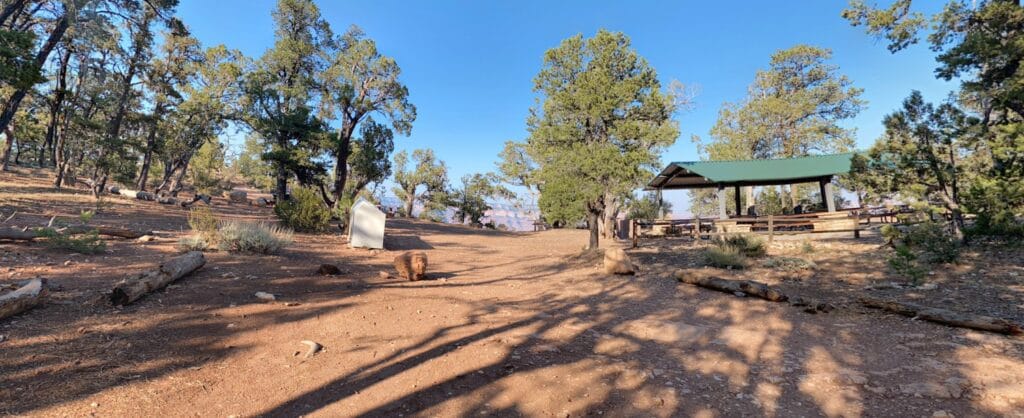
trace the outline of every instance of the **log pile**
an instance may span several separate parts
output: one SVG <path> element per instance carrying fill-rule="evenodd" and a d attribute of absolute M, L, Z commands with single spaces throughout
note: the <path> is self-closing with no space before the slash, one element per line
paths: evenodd
<path fill-rule="evenodd" d="M 165 287 L 169 284 L 189 274 L 203 266 L 206 260 L 202 252 L 192 251 L 181 256 L 170 259 L 154 269 L 132 275 L 125 278 L 115 286 L 108 298 L 113 305 L 124 305 L 134 302 L 147 294 Z"/>
<path fill-rule="evenodd" d="M 1009 335 L 1024 335 L 1024 326 L 1001 319 L 980 315 L 950 311 L 946 309 L 929 307 L 907 302 L 903 302 L 867 297 L 862 297 L 859 302 L 865 306 L 890 312 L 905 316 L 917 318 L 951 326 L 992 332 Z"/>
<path fill-rule="evenodd" d="M 729 280 L 711 276 L 705 276 L 697 274 L 693 274 L 685 270 L 679 270 L 674 274 L 679 282 L 695 285 L 701 287 L 733 294 L 738 293 L 756 297 L 774 302 L 784 302 L 788 300 L 787 296 L 778 290 L 761 282 L 742 280 Z"/>
<path fill-rule="evenodd" d="M 30 309 L 40 304 L 46 295 L 46 286 L 45 279 L 33 279 L 23 286 L 9 293 L 0 296 L 0 319 L 15 315 Z"/>

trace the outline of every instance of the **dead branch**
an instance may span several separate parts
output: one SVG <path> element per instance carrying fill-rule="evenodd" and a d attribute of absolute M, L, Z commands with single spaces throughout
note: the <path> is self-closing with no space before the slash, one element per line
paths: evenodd
<path fill-rule="evenodd" d="M 992 332 L 1009 335 L 1019 335 L 1024 334 L 1024 327 L 1006 320 L 987 316 L 956 312 L 940 308 L 928 307 L 908 302 L 900 302 L 868 297 L 861 297 L 860 303 L 868 307 L 887 311 L 905 316 L 923 319 L 929 321 L 951 326 Z"/>
<path fill-rule="evenodd" d="M 40 304 L 46 295 L 46 283 L 45 279 L 33 279 L 23 286 L 11 292 L 0 296 L 0 319 L 6 318 L 28 310 Z"/>
<path fill-rule="evenodd" d="M 739 292 L 748 295 L 775 302 L 783 302 L 788 300 L 788 297 L 779 291 L 763 283 L 754 281 L 740 280 L 729 280 L 716 277 L 696 275 L 684 270 L 678 270 L 675 274 L 677 280 L 681 282 L 728 293 L 734 293 Z"/>

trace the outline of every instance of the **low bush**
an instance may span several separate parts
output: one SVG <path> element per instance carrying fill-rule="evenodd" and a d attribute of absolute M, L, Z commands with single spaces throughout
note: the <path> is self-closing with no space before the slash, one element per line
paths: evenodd
<path fill-rule="evenodd" d="M 771 257 L 764 261 L 764 267 L 785 271 L 794 271 L 807 270 L 816 268 L 816 264 L 812 261 L 801 258 L 793 257 Z"/>
<path fill-rule="evenodd" d="M 960 244 L 952 235 L 945 225 L 932 222 L 924 222 L 907 226 L 897 226 L 887 225 L 882 228 L 881 234 L 894 249 L 894 253 L 887 260 L 894 272 L 912 280 L 914 284 L 920 284 L 930 267 L 938 264 L 957 263 L 961 251 Z"/>
<path fill-rule="evenodd" d="M 44 239 L 45 245 L 51 248 L 67 250 L 78 253 L 85 254 L 96 254 L 105 251 L 106 247 L 105 241 L 101 239 L 97 231 L 93 230 L 84 234 L 73 235 L 54 229 L 47 228 L 39 230 L 38 235 Z"/>
<path fill-rule="evenodd" d="M 705 249 L 705 260 L 707 265 L 720 268 L 727 268 L 742 269 L 746 268 L 749 264 L 748 258 L 738 249 L 734 247 L 713 246 Z"/>
<path fill-rule="evenodd" d="M 221 224 L 218 242 L 218 248 L 225 251 L 236 252 L 244 252 L 262 254 L 269 254 L 274 253 L 291 244 L 292 240 L 292 232 L 287 229 L 264 223 L 240 222 L 230 221 Z"/>
<path fill-rule="evenodd" d="M 802 245 L 801 250 L 802 254 L 810 254 L 815 252 L 815 247 L 810 242 L 805 240 Z"/>
<path fill-rule="evenodd" d="M 197 235 L 189 235 L 191 236 L 182 237 L 178 242 L 177 246 L 179 250 L 183 252 L 196 251 L 205 251 L 210 247 L 209 242 L 201 236 Z"/>
<path fill-rule="evenodd" d="M 324 203 L 320 196 L 312 188 L 299 187 L 294 189 L 289 199 L 277 202 L 274 209 L 277 216 L 285 225 L 295 230 L 313 232 L 319 232 L 328 229 L 331 217 L 331 212 Z"/>
<path fill-rule="evenodd" d="M 717 247 L 724 248 L 732 248 L 747 257 L 761 257 L 767 254 L 767 249 L 766 241 L 761 237 L 751 234 L 736 234 L 729 235 L 716 239 L 714 243 Z"/>
<path fill-rule="evenodd" d="M 189 211 L 188 218 L 188 223 L 192 230 L 201 238 L 207 242 L 215 242 L 218 233 L 219 221 L 217 217 L 209 207 L 201 206 L 197 206 Z"/>

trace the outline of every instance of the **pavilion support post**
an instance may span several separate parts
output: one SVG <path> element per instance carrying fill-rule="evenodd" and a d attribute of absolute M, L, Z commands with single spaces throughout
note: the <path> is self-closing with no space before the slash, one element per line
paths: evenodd
<path fill-rule="evenodd" d="M 727 196 L 726 190 L 724 186 L 718 186 L 717 196 L 719 205 L 719 218 L 724 220 L 728 218 L 726 207 L 727 206 L 726 202 Z"/>
<path fill-rule="evenodd" d="M 734 190 L 735 194 L 735 203 L 736 215 L 738 219 L 744 216 L 744 211 L 742 210 L 741 195 L 741 191 L 740 186 L 735 186 Z"/>
<path fill-rule="evenodd" d="M 827 209 L 827 211 L 831 213 L 836 211 L 832 188 L 831 178 L 819 181 L 820 191 L 824 204 Z"/>

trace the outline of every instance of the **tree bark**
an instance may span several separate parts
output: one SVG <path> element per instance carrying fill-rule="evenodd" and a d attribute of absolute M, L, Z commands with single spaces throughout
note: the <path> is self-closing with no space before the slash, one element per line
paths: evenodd
<path fill-rule="evenodd" d="M 413 210 L 416 199 L 415 186 L 411 191 L 407 191 L 407 195 L 404 203 L 405 209 L 405 216 L 409 217 L 413 217 Z"/>
<path fill-rule="evenodd" d="M 48 39 L 37 53 L 35 61 L 36 67 L 41 69 L 52 51 L 63 37 L 68 28 L 70 23 L 68 13 L 70 12 L 66 9 L 64 14 L 57 22 Z M 21 102 L 25 97 L 32 86 L 21 86 L 14 91 L 11 95 L 4 103 L 3 110 L 0 114 L 0 131 L 6 131 L 20 106 Z M 1 164 L 6 168 L 6 156 Z"/>
<path fill-rule="evenodd" d="M 46 279 L 33 279 L 25 285 L 9 293 L 0 296 L 0 319 L 6 318 L 28 310 L 40 304 L 46 296 Z"/>
<path fill-rule="evenodd" d="M 14 15 L 17 12 L 25 7 L 27 0 L 14 0 L 0 11 L 0 28 L 6 24 L 7 19 Z"/>
<path fill-rule="evenodd" d="M 590 234 L 589 235 L 588 249 L 591 250 L 599 248 L 599 227 L 600 217 L 598 212 L 592 210 L 588 212 L 588 226 Z"/>
<path fill-rule="evenodd" d="M 339 132 L 339 144 L 336 153 L 334 188 L 333 195 L 335 203 L 340 202 L 343 195 L 345 185 L 347 181 L 348 173 L 347 161 L 351 152 L 350 146 L 352 130 L 354 129 L 354 124 L 346 119 L 345 124 Z"/>
<path fill-rule="evenodd" d="M 125 278 L 115 286 L 109 297 L 110 302 L 114 305 L 125 305 L 133 302 L 149 293 L 163 288 L 169 284 L 189 274 L 203 266 L 206 261 L 202 252 L 193 251 L 183 255 L 169 260 L 163 263 L 155 269 L 132 275 Z"/>
<path fill-rule="evenodd" d="M 955 312 L 944 309 L 927 307 L 907 302 L 900 302 L 867 297 L 861 297 L 860 302 L 865 306 L 895 313 L 905 316 L 918 318 L 951 326 L 992 332 L 1010 335 L 1024 335 L 1024 326 L 1001 319 L 986 316 Z"/>
<path fill-rule="evenodd" d="M 787 296 L 781 292 L 763 283 L 754 281 L 740 280 L 729 280 L 716 277 L 705 276 L 684 270 L 678 270 L 675 274 L 676 279 L 681 282 L 728 293 L 734 293 L 738 292 L 774 302 L 784 302 L 788 300 Z"/>
<path fill-rule="evenodd" d="M 9 157 L 13 146 L 14 140 L 13 124 L 9 124 L 5 130 L 3 131 L 5 136 L 5 142 L 3 150 L 0 154 L 0 171 L 9 171 Z"/>

